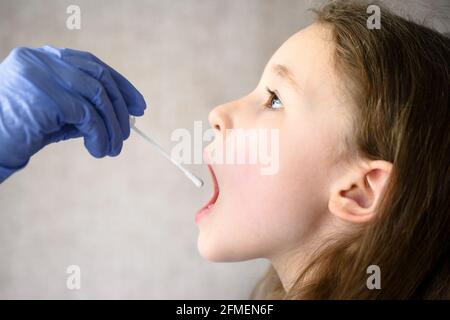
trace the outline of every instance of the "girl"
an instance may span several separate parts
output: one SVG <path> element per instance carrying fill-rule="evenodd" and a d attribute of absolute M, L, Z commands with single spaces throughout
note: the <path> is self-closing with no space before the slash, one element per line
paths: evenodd
<path fill-rule="evenodd" d="M 209 122 L 217 131 L 216 139 L 205 150 L 205 160 L 209 163 L 215 186 L 214 196 L 197 216 L 200 231 L 198 245 L 200 253 L 210 261 L 239 261 L 258 258 L 268 259 L 271 263 L 271 269 L 255 289 L 253 298 L 311 299 L 448 299 L 450 295 L 450 116 L 449 95 L 450 73 L 450 39 L 441 34 L 395 15 L 381 6 L 381 29 L 368 29 L 368 4 L 358 1 L 329 1 L 317 13 L 315 23 L 291 37 L 271 58 L 256 89 L 241 99 L 217 107 L 210 113 Z M 212 163 L 211 150 L 230 128 L 260 128 L 277 129 L 279 133 L 279 169 L 275 175 L 261 175 L 259 165 L 235 165 Z M 368 279 L 373 270 L 380 278 L 373 287 Z"/>

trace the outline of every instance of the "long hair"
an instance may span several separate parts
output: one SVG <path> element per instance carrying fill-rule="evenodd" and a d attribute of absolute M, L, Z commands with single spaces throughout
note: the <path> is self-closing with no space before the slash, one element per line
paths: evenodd
<path fill-rule="evenodd" d="M 326 243 L 314 256 L 313 260 L 299 274 L 296 282 L 289 292 L 284 291 L 273 266 L 255 289 L 252 297 L 287 299 L 450 299 L 450 111 L 449 98 L 450 76 L 450 39 L 431 29 L 396 15 L 381 5 L 381 29 L 371 29 L 367 28 L 368 2 L 342 0 L 327 2 L 322 8 L 313 10 L 317 16 L 317 22 L 331 27 L 335 49 L 334 62 L 343 82 L 348 84 L 357 106 L 353 113 L 353 134 L 351 140 L 357 148 L 357 154 L 369 159 L 390 161 L 394 166 L 375 218 L 353 232 L 332 243 Z M 367 268 L 371 265 L 378 265 L 381 271 L 381 290 L 369 290 L 366 283 L 368 277 Z"/>

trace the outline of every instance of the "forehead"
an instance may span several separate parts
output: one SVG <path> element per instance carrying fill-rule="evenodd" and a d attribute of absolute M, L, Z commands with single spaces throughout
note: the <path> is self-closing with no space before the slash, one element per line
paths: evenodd
<path fill-rule="evenodd" d="M 281 65 L 290 70 L 295 80 L 303 90 L 311 90 L 324 85 L 323 80 L 330 84 L 330 76 L 334 75 L 333 58 L 333 51 L 334 47 L 330 28 L 326 26 L 315 23 L 295 34 L 290 38 L 278 49 L 269 62 L 267 66 L 266 71 L 276 75 L 276 66 Z"/>

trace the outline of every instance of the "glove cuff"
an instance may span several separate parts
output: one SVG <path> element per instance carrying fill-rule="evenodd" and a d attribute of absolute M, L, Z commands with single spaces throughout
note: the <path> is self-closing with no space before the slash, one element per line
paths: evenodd
<path fill-rule="evenodd" d="M 4 167 L 0 166 L 0 183 L 2 183 L 10 176 L 17 171 L 18 171 L 24 168 L 28 163 L 28 161 L 23 165 L 21 166 L 16 168 L 12 168 Z"/>

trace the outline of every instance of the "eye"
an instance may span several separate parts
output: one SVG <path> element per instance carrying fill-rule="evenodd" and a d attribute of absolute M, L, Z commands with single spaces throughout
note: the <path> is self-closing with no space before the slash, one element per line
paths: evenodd
<path fill-rule="evenodd" d="M 282 102 L 281 101 L 278 96 L 276 92 L 273 91 L 268 88 L 266 88 L 267 92 L 269 97 L 265 107 L 272 110 L 277 110 L 283 108 Z"/>

